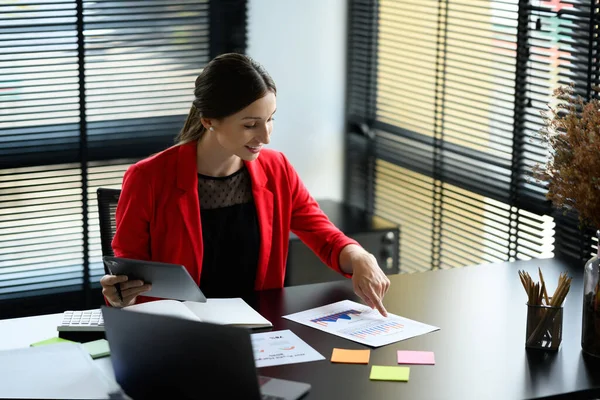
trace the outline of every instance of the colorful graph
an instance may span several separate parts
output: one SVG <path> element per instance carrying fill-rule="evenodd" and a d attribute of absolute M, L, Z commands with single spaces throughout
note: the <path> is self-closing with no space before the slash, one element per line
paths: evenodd
<path fill-rule="evenodd" d="M 310 321 L 322 326 L 327 327 L 329 322 L 335 322 L 339 320 L 351 320 L 351 315 L 360 315 L 362 311 L 351 309 L 347 310 L 333 314 L 317 318 Z"/>
<path fill-rule="evenodd" d="M 388 333 L 392 331 L 396 331 L 404 329 L 404 325 L 394 321 L 381 323 L 376 325 L 351 332 L 348 332 L 349 335 L 364 339 L 370 336 L 376 336 Z"/>

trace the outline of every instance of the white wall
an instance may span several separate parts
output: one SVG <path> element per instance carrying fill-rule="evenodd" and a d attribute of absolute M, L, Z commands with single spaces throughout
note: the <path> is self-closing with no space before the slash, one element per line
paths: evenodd
<path fill-rule="evenodd" d="M 278 90 L 275 124 L 270 147 L 285 153 L 314 197 L 341 200 L 343 195 L 343 134 L 345 98 L 346 56 L 346 16 L 347 2 L 343 0 L 250 0 L 248 16 L 248 54 L 262 64 L 274 79 Z"/>

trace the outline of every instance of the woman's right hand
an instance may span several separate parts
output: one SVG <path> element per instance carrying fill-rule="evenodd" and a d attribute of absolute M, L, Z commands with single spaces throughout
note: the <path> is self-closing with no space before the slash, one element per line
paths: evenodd
<path fill-rule="evenodd" d="M 128 281 L 128 277 L 125 275 L 104 275 L 100 281 L 102 288 L 102 293 L 113 307 L 124 307 L 134 304 L 137 296 L 151 289 L 151 284 L 144 284 L 144 282 L 140 280 L 136 280 Z M 115 284 L 119 284 L 122 297 L 122 300 L 119 296 Z"/>

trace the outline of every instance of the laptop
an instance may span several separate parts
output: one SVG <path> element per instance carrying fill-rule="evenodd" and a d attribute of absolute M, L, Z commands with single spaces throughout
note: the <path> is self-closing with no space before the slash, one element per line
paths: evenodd
<path fill-rule="evenodd" d="M 307 394 L 311 388 L 310 384 L 258 376 L 249 331 L 244 329 L 198 322 L 160 315 L 141 313 L 134 313 L 111 307 L 102 307 L 106 337 L 109 342 L 112 363 L 117 381 L 125 392 L 134 399 L 150 398 L 205 399 L 242 399 L 297 400 Z"/>

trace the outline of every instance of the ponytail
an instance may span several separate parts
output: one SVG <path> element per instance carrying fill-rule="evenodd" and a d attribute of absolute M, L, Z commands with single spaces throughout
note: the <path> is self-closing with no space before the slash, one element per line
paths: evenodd
<path fill-rule="evenodd" d="M 176 144 L 182 145 L 183 144 L 199 140 L 204 133 L 205 129 L 201 122 L 201 114 L 194 104 L 192 104 L 190 111 L 185 122 L 184 126 L 177 136 L 176 139 Z"/>

